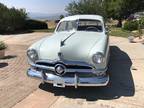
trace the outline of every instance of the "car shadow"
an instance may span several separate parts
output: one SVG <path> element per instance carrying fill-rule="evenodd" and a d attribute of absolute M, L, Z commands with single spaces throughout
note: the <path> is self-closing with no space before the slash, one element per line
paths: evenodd
<path fill-rule="evenodd" d="M 95 101 L 100 99 L 105 100 L 117 99 L 121 97 L 122 96 L 128 97 L 130 96 L 134 96 L 135 92 L 135 88 L 133 79 L 130 68 L 131 68 L 132 63 L 129 57 L 126 53 L 116 46 L 111 46 L 110 49 L 111 56 L 110 59 L 108 72 L 110 73 L 110 81 L 108 85 L 109 86 L 103 87 L 78 87 L 78 89 L 74 89 L 73 87 L 60 88 L 56 88 L 49 84 L 40 84 L 39 87 L 41 89 L 48 92 L 54 93 L 54 95 L 59 96 L 64 96 L 67 98 L 74 98 L 72 99 L 78 98 L 85 99 L 88 101 Z"/>

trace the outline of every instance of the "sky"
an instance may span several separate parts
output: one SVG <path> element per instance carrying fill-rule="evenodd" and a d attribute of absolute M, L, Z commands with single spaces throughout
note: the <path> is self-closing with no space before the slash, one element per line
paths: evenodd
<path fill-rule="evenodd" d="M 8 7 L 23 8 L 25 8 L 27 12 L 38 13 L 51 14 L 62 13 L 66 13 L 65 8 L 66 5 L 72 1 L 74 0 L 0 0 L 0 3 L 2 3 L 6 5 Z"/>

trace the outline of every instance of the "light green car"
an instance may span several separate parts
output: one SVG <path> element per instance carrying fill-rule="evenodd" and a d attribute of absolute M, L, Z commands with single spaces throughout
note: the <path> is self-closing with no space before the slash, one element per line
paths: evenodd
<path fill-rule="evenodd" d="M 79 86 L 105 86 L 108 84 L 109 80 L 109 76 L 107 72 L 107 67 L 109 59 L 109 37 L 108 37 L 104 22 L 102 17 L 98 15 L 74 15 L 76 16 L 71 16 L 63 18 L 58 24 L 53 35 L 42 39 L 39 41 L 33 44 L 27 51 L 28 61 L 31 67 L 27 70 L 27 75 L 31 77 L 41 79 L 43 83 L 50 83 L 54 85 L 52 86 L 58 87 L 73 86 L 76 88 Z"/>

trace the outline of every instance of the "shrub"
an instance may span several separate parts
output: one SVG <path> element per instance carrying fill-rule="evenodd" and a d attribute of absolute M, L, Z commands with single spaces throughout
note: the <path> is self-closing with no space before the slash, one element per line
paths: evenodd
<path fill-rule="evenodd" d="M 126 21 L 123 28 L 125 30 L 131 31 L 139 29 L 138 28 L 138 21 L 134 20 L 135 21 L 132 20 L 130 21 Z"/>
<path fill-rule="evenodd" d="M 142 30 L 143 28 L 144 30 L 144 18 L 143 16 L 140 20 Z"/>
<path fill-rule="evenodd" d="M 138 28 L 138 23 L 140 23 L 140 26 L 143 30 L 144 28 L 144 17 L 142 17 L 139 21 L 135 20 L 130 20 L 126 21 L 123 28 L 126 30 L 133 31 L 133 30 L 137 30 Z"/>
<path fill-rule="evenodd" d="M 26 29 L 47 29 L 48 27 L 46 23 L 41 21 L 35 20 L 27 20 L 25 26 Z"/>
<path fill-rule="evenodd" d="M 7 48 L 6 44 L 4 42 L 0 41 L 0 50 L 3 50 Z"/>
<path fill-rule="evenodd" d="M 24 9 L 23 9 L 7 8 L 6 6 L 0 3 L 0 33 L 5 33 L 12 32 L 16 30 L 20 30 L 24 28 L 26 17 L 27 19 L 27 14 L 26 14 Z"/>

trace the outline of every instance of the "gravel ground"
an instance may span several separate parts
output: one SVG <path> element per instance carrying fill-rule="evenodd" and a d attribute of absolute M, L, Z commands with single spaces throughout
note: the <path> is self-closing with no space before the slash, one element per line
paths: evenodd
<path fill-rule="evenodd" d="M 111 53 L 109 68 L 110 76 L 111 76 L 110 83 L 108 87 L 90 87 L 88 88 L 84 87 L 80 87 L 77 89 L 70 87 L 64 89 L 58 88 L 54 88 L 48 84 L 43 85 L 38 81 L 27 77 L 25 72 L 28 67 L 25 54 L 27 49 L 29 45 L 43 37 L 51 34 L 47 33 L 29 33 L 31 34 L 11 35 L 0 36 L 0 39 L 5 41 L 9 46 L 6 52 L 7 58 L 0 60 L 0 108 L 11 108 L 9 107 L 18 108 L 75 108 L 73 107 L 80 108 L 97 108 L 95 107 L 104 108 L 144 108 L 144 77 L 143 79 L 144 73 L 144 45 L 137 43 L 129 43 L 126 38 L 116 37 L 110 37 Z"/>
<path fill-rule="evenodd" d="M 6 55 L 5 59 L 1 59 L 0 62 L 0 108 L 9 108 L 15 105 L 15 104 L 23 99 L 35 90 L 39 88 L 38 87 L 37 85 L 41 82 L 28 78 L 26 75 L 26 71 L 28 67 L 28 65 L 26 57 L 26 50 L 30 44 L 43 37 L 46 34 L 40 33 L 32 33 L 32 34 L 14 35 L 10 35 L 0 36 L 0 40 L 2 40 L 6 42 L 8 46 L 8 48 L 6 51 Z"/>

